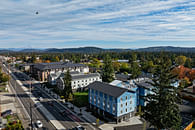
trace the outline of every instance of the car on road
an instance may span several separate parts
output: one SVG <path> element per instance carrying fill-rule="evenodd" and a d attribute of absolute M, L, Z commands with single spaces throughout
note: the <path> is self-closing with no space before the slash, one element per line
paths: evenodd
<path fill-rule="evenodd" d="M 12 114 L 12 110 L 10 109 L 8 110 L 7 110 L 1 113 L 1 116 L 4 117 L 5 117 Z"/>
<path fill-rule="evenodd" d="M 52 101 L 50 101 L 47 103 L 51 106 L 54 106 Z"/>
<path fill-rule="evenodd" d="M 43 126 L 42 122 L 39 120 L 37 120 L 36 124 L 38 128 L 42 128 Z"/>
<path fill-rule="evenodd" d="M 79 126 L 76 127 L 76 130 L 87 130 L 85 128 L 79 125 Z"/>

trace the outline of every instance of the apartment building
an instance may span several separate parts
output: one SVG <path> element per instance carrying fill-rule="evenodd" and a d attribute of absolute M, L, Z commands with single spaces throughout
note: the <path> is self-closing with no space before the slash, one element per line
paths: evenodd
<path fill-rule="evenodd" d="M 87 74 L 83 73 L 71 74 L 71 71 L 70 73 L 72 78 L 71 82 L 72 90 L 75 91 L 83 91 L 86 87 L 88 85 L 91 83 L 96 82 L 94 81 L 99 81 L 101 82 L 102 80 L 99 73 L 89 73 Z M 64 83 L 64 73 L 62 73 L 56 80 L 57 87 L 61 90 L 62 90 L 66 87 Z"/>
<path fill-rule="evenodd" d="M 136 110 L 136 92 L 124 88 L 111 85 L 110 84 L 97 81 L 94 82 L 88 85 L 88 91 L 89 105 L 91 110 L 95 111 L 101 115 L 102 115 L 107 118 L 112 119 L 118 123 L 119 122 L 127 120 L 135 114 Z"/>
<path fill-rule="evenodd" d="M 42 81 L 44 82 L 48 80 L 48 78 L 47 80 L 49 74 L 53 73 L 54 74 L 58 72 L 66 72 L 68 70 L 71 72 L 76 71 L 84 73 L 88 73 L 89 71 L 89 69 L 87 65 L 82 64 L 78 64 L 67 62 L 69 63 L 65 62 L 53 62 L 51 63 L 40 63 L 34 64 L 30 66 L 30 72 L 37 80 Z"/>

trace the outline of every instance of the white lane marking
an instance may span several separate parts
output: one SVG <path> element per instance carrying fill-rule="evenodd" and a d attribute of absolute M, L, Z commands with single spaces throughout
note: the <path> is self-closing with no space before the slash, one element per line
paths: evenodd
<path fill-rule="evenodd" d="M 41 89 L 43 88 L 41 88 L 37 87 L 48 96 L 55 101 L 61 106 L 66 109 L 68 109 L 60 103 L 55 99 L 43 90 Z M 94 130 L 96 129 L 92 126 L 90 125 L 92 124 L 87 123 L 87 125 L 93 129 Z M 68 117 L 70 118 L 74 121 L 75 121 L 72 117 Z M 78 125 L 81 125 L 77 122 L 74 122 Z M 56 107 L 59 109 L 57 106 Z M 71 110 L 71 112 L 72 112 L 72 111 Z"/>

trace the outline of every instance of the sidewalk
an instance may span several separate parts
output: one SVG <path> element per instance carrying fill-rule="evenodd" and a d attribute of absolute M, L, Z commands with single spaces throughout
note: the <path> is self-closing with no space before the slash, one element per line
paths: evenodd
<path fill-rule="evenodd" d="M 137 116 L 130 118 L 129 121 L 124 121 L 118 124 L 116 124 L 106 123 L 102 125 L 101 124 L 99 128 L 103 130 L 114 130 L 115 127 L 125 126 L 123 127 L 127 126 L 141 124 L 139 125 L 143 124 L 141 120 L 140 122 L 140 117 L 138 116 Z"/>
<path fill-rule="evenodd" d="M 84 111 L 87 109 L 85 107 L 83 108 L 79 108 L 69 102 L 67 102 L 65 103 L 69 105 L 67 106 L 74 106 L 74 112 L 77 112 L 75 113 L 80 114 L 80 109 L 82 110 L 81 113 L 82 113 L 81 117 L 82 117 L 88 122 L 94 124 L 92 125 L 96 125 L 96 120 L 97 118 L 90 114 L 92 113 Z M 99 124 L 103 124 L 104 122 L 103 121 L 99 121 Z"/>
<path fill-rule="evenodd" d="M 29 122 L 29 120 L 27 120 L 27 118 L 23 115 L 26 115 L 22 113 L 23 111 L 23 110 L 19 104 L 18 104 L 16 100 L 18 99 L 15 99 L 16 97 L 5 96 L 8 94 L 14 94 L 11 89 L 9 85 L 7 85 L 8 91 L 9 92 L 4 93 L 0 93 L 0 99 L 2 102 L 0 103 L 3 103 L 5 100 L 5 104 L 1 104 L 2 105 L 1 108 L 2 106 L 2 111 L 9 109 L 11 109 L 14 114 L 15 112 L 21 121 L 24 128 L 25 129 L 26 129 L 30 126 L 28 126 Z"/>

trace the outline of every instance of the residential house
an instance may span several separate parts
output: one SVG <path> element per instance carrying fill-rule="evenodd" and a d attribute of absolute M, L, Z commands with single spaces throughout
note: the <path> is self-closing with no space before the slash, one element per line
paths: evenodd
<path fill-rule="evenodd" d="M 119 122 L 127 120 L 135 114 L 136 110 L 136 101 L 135 103 L 136 98 L 136 94 L 135 92 L 121 87 L 117 87 L 113 85 L 107 83 L 96 81 L 88 85 L 88 95 L 90 107 L 93 111 L 95 111 L 106 118 L 112 119 L 118 123 Z"/>
<path fill-rule="evenodd" d="M 102 80 L 99 73 L 93 73 L 83 74 L 85 73 L 71 74 L 70 72 L 72 80 L 71 81 L 72 90 L 75 91 L 83 91 L 86 87 L 88 85 L 91 83 L 96 82 L 94 81 L 99 81 L 101 82 Z M 63 90 L 65 88 L 64 79 L 64 73 L 62 73 L 56 80 L 57 87 L 61 90 Z"/>

